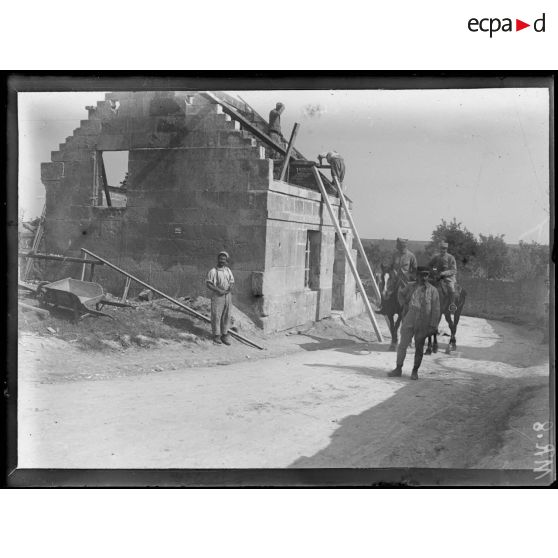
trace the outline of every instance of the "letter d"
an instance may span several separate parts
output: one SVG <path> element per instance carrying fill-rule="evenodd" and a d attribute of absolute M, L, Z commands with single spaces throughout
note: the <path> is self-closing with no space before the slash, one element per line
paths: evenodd
<path fill-rule="evenodd" d="M 538 19 L 534 21 L 533 27 L 536 32 L 545 32 L 545 13 L 543 13 L 541 18 Z M 539 22 L 543 23 L 542 24 L 541 28 L 538 27 Z"/>

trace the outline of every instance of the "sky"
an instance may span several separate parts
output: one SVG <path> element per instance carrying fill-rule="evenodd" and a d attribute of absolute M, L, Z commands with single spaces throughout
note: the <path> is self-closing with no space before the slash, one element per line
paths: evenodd
<path fill-rule="evenodd" d="M 283 135 L 288 138 L 295 122 L 301 124 L 295 145 L 307 158 L 313 159 L 323 151 L 336 150 L 343 156 L 347 167 L 345 181 L 348 196 L 353 200 L 353 215 L 362 238 L 394 238 L 401 236 L 416 240 L 428 240 L 440 221 L 455 218 L 475 234 L 504 234 L 507 242 L 516 243 L 522 240 L 548 244 L 549 190 L 549 92 L 544 88 L 511 89 L 442 90 L 380 90 L 252 91 L 230 92 L 241 97 L 265 118 L 278 100 L 286 105 L 282 118 Z M 45 199 L 40 177 L 40 163 L 50 161 L 50 152 L 57 149 L 87 115 L 86 107 L 105 97 L 101 92 L 23 93 L 18 94 L 20 167 L 19 176 L 20 211 L 28 219 L 40 214 Z"/>

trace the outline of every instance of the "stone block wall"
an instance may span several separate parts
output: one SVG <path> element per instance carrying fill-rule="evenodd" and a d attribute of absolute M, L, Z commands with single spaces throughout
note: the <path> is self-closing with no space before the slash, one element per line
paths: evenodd
<path fill-rule="evenodd" d="M 215 106 L 197 95 L 191 98 L 153 92 L 121 92 L 108 95 L 81 125 L 52 155 L 52 162 L 42 164 L 41 175 L 46 191 L 45 250 L 51 253 L 79 256 L 81 247 L 87 248 L 148 281 L 156 276 L 156 286 L 176 296 L 206 294 L 205 272 L 215 264 L 217 251 L 225 249 L 231 253 L 240 298 L 251 291 L 251 273 L 263 270 L 265 245 L 265 194 L 271 170 L 269 161 L 261 158 L 260 146 Z M 96 151 L 129 151 L 127 191 L 127 206 L 123 208 L 94 206 L 94 170 Z M 107 290 L 118 292 L 125 279 L 114 271 L 97 266 L 95 275 Z M 54 280 L 66 276 L 80 276 L 80 265 L 49 264 L 48 279 Z M 110 100 L 118 101 L 118 110 L 113 110 Z"/>
<path fill-rule="evenodd" d="M 331 315 L 334 257 L 335 229 L 319 193 L 273 180 L 267 199 L 267 244 L 265 266 L 263 277 L 263 295 L 258 302 L 262 328 L 271 331 L 286 328 L 318 320 Z M 309 286 L 305 285 L 305 256 L 308 231 L 316 232 L 320 235 L 317 279 Z M 348 317 L 360 314 L 364 311 L 362 300 L 356 294 L 355 281 L 347 264 L 344 277 L 345 287 L 344 315 Z M 343 231 L 347 238 L 348 245 L 352 246 L 352 234 L 346 221 L 342 219 Z M 339 199 L 330 196 L 330 202 L 339 218 Z M 351 254 L 356 259 L 356 251 Z"/>
<path fill-rule="evenodd" d="M 82 256 L 80 248 L 86 248 L 173 296 L 206 295 L 205 278 L 207 271 L 215 264 L 217 253 L 223 249 L 229 251 L 236 281 L 235 304 L 250 315 L 259 326 L 269 331 L 282 329 L 330 316 L 335 230 L 318 192 L 273 180 L 273 160 L 266 157 L 260 142 L 243 130 L 214 104 L 191 92 L 119 92 L 108 94 L 51 157 L 51 162 L 42 164 L 41 175 L 46 191 L 45 252 L 70 256 Z M 105 207 L 97 205 L 95 169 L 102 151 L 128 151 L 128 177 L 126 183 L 126 207 Z M 306 236 L 309 230 L 320 232 L 319 269 L 311 287 L 304 285 Z M 112 269 L 96 266 L 95 277 L 109 292 L 120 296 L 126 278 Z M 354 315 L 363 311 L 355 290 L 354 280 L 347 265 L 345 281 L 345 314 Z M 54 280 L 69 276 L 80 277 L 81 265 L 56 263 L 48 264 L 46 280 Z M 352 236 L 336 198 L 331 197 L 333 203 L 351 246 Z M 134 296 L 141 288 L 133 282 L 129 296 Z"/>

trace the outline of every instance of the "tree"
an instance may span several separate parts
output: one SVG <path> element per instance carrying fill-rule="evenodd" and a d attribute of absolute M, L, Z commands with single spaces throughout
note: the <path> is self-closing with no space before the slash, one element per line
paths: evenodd
<path fill-rule="evenodd" d="M 508 247 L 504 240 L 504 235 L 491 235 L 486 236 L 480 233 L 480 239 L 477 250 L 477 261 L 484 277 L 488 279 L 501 279 L 507 276 L 510 264 L 508 256 Z"/>
<path fill-rule="evenodd" d="M 510 263 L 511 269 L 514 279 L 519 280 L 547 273 L 547 268 L 550 261 L 550 251 L 548 246 L 542 245 L 535 242 L 528 243 L 520 241 L 519 245 L 511 251 L 510 258 Z"/>
<path fill-rule="evenodd" d="M 368 260 L 374 271 L 379 270 L 381 264 L 390 264 L 392 257 L 392 251 L 380 248 L 377 244 L 368 244 L 368 243 L 364 246 L 364 250 L 367 256 Z"/>
<path fill-rule="evenodd" d="M 447 242 L 449 246 L 448 251 L 455 257 L 458 268 L 472 270 L 478 247 L 478 243 L 474 235 L 464 227 L 455 218 L 449 223 L 443 219 L 440 225 L 432 232 L 431 241 L 426 248 L 426 252 L 431 256 L 438 251 L 439 243 L 443 241 Z"/>

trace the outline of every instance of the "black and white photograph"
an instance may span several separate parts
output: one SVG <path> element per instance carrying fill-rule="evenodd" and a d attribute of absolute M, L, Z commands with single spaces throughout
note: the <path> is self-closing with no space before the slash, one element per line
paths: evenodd
<path fill-rule="evenodd" d="M 221 470 L 227 485 L 227 473 L 257 471 L 327 474 L 340 470 L 349 475 L 365 470 L 377 481 L 458 485 L 464 483 L 550 485 L 554 480 L 554 274 L 552 256 L 554 160 L 553 79 L 542 77 L 407 77 L 399 78 L 268 80 L 141 79 L 25 78 L 17 84 L 17 132 L 9 144 L 17 153 L 17 368 L 9 378 L 17 381 L 16 469 L 105 471 L 164 470 Z"/>

